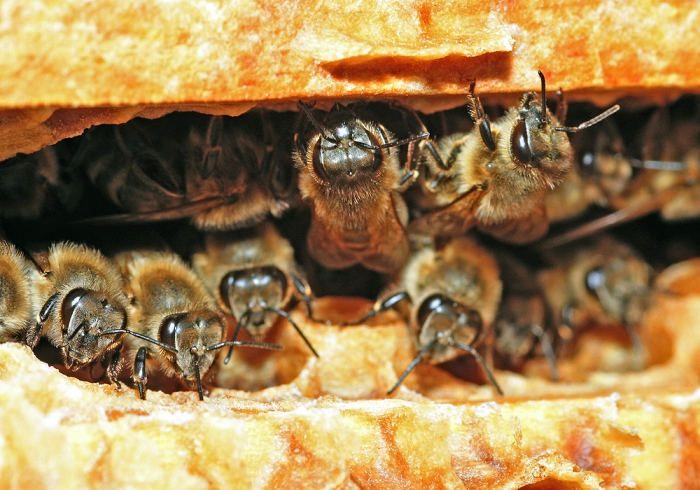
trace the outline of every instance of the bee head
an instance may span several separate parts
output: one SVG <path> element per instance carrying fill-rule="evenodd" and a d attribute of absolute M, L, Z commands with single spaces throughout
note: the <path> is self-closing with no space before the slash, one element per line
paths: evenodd
<path fill-rule="evenodd" d="M 618 321 L 634 324 L 638 323 L 643 315 L 651 287 L 652 275 L 651 267 L 643 261 L 635 257 L 612 257 L 588 271 L 585 277 L 586 287 L 589 293 L 595 296 L 605 313 Z"/>
<path fill-rule="evenodd" d="M 495 332 L 494 347 L 500 353 L 514 360 L 522 358 L 531 351 L 535 343 L 535 336 L 531 327 L 535 324 L 541 324 L 544 316 L 544 305 L 535 298 L 526 298 L 515 294 L 504 299 L 499 310 L 499 316 L 495 323 Z"/>
<path fill-rule="evenodd" d="M 434 342 L 436 347 L 426 357 L 432 362 L 437 363 L 456 358 L 460 349 L 453 344 L 460 344 L 470 346 L 481 340 L 483 329 L 483 321 L 480 313 L 440 293 L 436 293 L 427 297 L 419 306 L 416 316 L 416 322 L 419 327 L 418 336 L 418 346 L 424 346 Z"/>
<path fill-rule="evenodd" d="M 261 338 L 273 324 L 276 314 L 270 309 L 278 309 L 286 299 L 288 284 L 287 274 L 275 266 L 261 266 L 232 271 L 226 274 L 219 285 L 219 294 L 223 303 L 236 319 L 244 322 L 244 327 L 255 338 Z"/>
<path fill-rule="evenodd" d="M 573 152 L 568 137 L 556 127 L 556 121 L 546 107 L 546 91 L 544 75 L 539 71 L 542 87 L 539 104 L 535 93 L 528 93 L 523 97 L 516 122 L 510 136 L 510 150 L 512 159 L 520 168 L 537 169 L 541 178 L 547 186 L 553 187 L 560 183 L 573 164 Z"/>
<path fill-rule="evenodd" d="M 104 330 L 125 329 L 127 319 L 125 310 L 120 306 L 113 303 L 104 293 L 81 288 L 77 288 L 70 291 L 64 298 L 61 305 L 60 313 L 64 342 L 64 349 L 67 365 L 76 369 L 96 360 L 115 345 L 121 341 L 123 334 L 103 334 Z"/>
<path fill-rule="evenodd" d="M 222 342 L 224 328 L 220 316 L 211 310 L 203 310 L 195 311 L 167 316 L 162 322 L 159 331 L 159 341 L 174 348 L 177 352 L 169 355 L 174 355 L 172 362 L 175 369 L 186 383 L 193 385 L 197 382 L 199 372 L 206 373 L 213 364 L 215 357 L 215 351 L 208 351 L 206 347 Z M 196 358 L 193 351 L 197 353 Z"/>

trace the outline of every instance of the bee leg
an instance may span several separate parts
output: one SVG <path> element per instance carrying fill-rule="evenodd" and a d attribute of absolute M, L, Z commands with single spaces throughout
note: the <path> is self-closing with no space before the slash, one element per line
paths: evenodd
<path fill-rule="evenodd" d="M 350 323 L 342 323 L 341 326 L 352 325 L 357 325 L 363 323 L 377 314 L 387 310 L 404 300 L 412 301 L 408 293 L 404 291 L 395 294 L 383 300 L 378 300 L 370 311 L 358 320 Z"/>
<path fill-rule="evenodd" d="M 33 350 L 41 337 L 44 323 L 48 320 L 57 302 L 60 297 L 60 293 L 54 293 L 46 302 L 42 308 L 38 316 L 36 325 L 27 330 L 25 338 L 25 343 Z"/>
<path fill-rule="evenodd" d="M 140 399 L 146 400 L 146 395 L 145 386 L 147 382 L 146 364 L 147 352 L 147 347 L 141 347 L 137 352 L 134 360 L 133 373 L 132 378 L 138 387 Z"/>
<path fill-rule="evenodd" d="M 624 322 L 626 330 L 631 340 L 634 354 L 635 354 L 635 364 L 637 369 L 643 369 L 644 361 L 644 349 L 643 344 L 635 326 L 635 325 L 629 322 Z"/>
<path fill-rule="evenodd" d="M 411 173 L 415 172 L 419 165 L 421 156 L 426 157 L 425 152 L 427 150 L 429 156 L 433 161 L 429 165 L 433 171 L 446 172 L 450 170 L 451 165 L 447 165 L 442 159 L 430 138 L 426 138 L 417 143 L 422 146 L 418 152 L 412 152 L 413 148 L 409 146 L 409 157 L 406 162 L 411 166 L 407 169 Z M 406 113 L 410 113 L 417 124 L 421 134 L 430 134 L 422 120 L 415 110 L 396 105 L 397 108 L 404 113 L 404 121 L 406 118 Z M 411 145 L 416 144 L 413 141 Z"/>
<path fill-rule="evenodd" d="M 236 340 L 240 331 L 242 327 L 247 321 L 250 315 L 250 310 L 247 310 L 241 317 L 238 321 L 233 337 L 231 341 L 230 348 L 224 361 L 224 364 L 228 364 L 232 355 Z"/>
<path fill-rule="evenodd" d="M 284 317 L 292 326 L 297 332 L 312 352 L 316 358 L 320 357 L 319 355 L 310 342 L 306 337 L 298 326 L 292 319 L 288 313 L 283 310 L 267 307 L 266 310 L 277 314 Z"/>
<path fill-rule="evenodd" d="M 120 370 L 120 361 L 122 346 L 121 344 L 110 354 L 110 361 L 106 371 L 106 375 L 110 383 L 115 385 L 118 390 L 121 390 L 121 385 L 117 379 L 118 374 Z"/>
<path fill-rule="evenodd" d="M 530 328 L 532 332 L 538 339 L 543 350 L 544 354 L 549 366 L 551 380 L 557 382 L 559 381 L 559 376 L 556 359 L 552 345 L 548 335 L 539 325 L 533 324 Z"/>
<path fill-rule="evenodd" d="M 470 86 L 469 99 L 472 105 L 471 111 L 470 112 L 475 124 L 479 129 L 480 135 L 483 142 L 490 151 L 496 151 L 496 146 L 491 129 L 489 118 L 483 111 L 483 107 L 480 100 L 474 92 L 476 80 L 472 80 Z"/>
<path fill-rule="evenodd" d="M 563 92 L 560 87 L 555 93 L 557 97 L 556 116 L 557 120 L 563 125 L 568 111 L 568 105 L 564 97 Z"/>
<path fill-rule="evenodd" d="M 567 304 L 562 309 L 561 318 L 562 324 L 559 326 L 558 331 L 559 336 L 562 340 L 562 344 L 559 349 L 559 354 L 566 349 L 573 338 L 574 332 L 574 323 L 573 319 L 575 312 L 573 305 Z"/>

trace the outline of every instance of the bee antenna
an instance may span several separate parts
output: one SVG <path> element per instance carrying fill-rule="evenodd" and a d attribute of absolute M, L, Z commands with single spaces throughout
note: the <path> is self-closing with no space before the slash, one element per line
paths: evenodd
<path fill-rule="evenodd" d="M 554 128 L 555 131 L 572 132 L 577 132 L 583 129 L 585 129 L 605 119 L 619 110 L 620 106 L 616 104 L 604 112 L 593 118 L 575 127 L 558 127 Z"/>
<path fill-rule="evenodd" d="M 428 132 L 424 132 L 419 134 L 400 140 L 380 145 L 370 145 L 360 142 L 356 141 L 353 143 L 357 146 L 367 150 L 376 151 L 383 149 L 399 146 L 410 143 L 415 141 L 429 138 L 430 134 Z"/>
<path fill-rule="evenodd" d="M 329 133 L 327 129 L 321 125 L 321 124 L 313 115 L 310 109 L 314 106 L 306 104 L 302 101 L 298 101 L 298 105 L 300 109 L 304 112 L 311 122 L 314 127 L 322 134 L 324 139 L 331 141 L 335 143 L 338 143 L 337 139 L 333 138 Z"/>
<path fill-rule="evenodd" d="M 483 371 L 484 371 L 493 387 L 494 387 L 501 396 L 504 396 L 504 393 L 499 385 L 496 380 L 493 374 L 482 357 L 478 353 L 474 348 L 468 345 L 455 342 L 450 342 L 453 346 L 470 353 L 475 359 Z"/>
<path fill-rule="evenodd" d="M 538 69 L 538 73 L 541 80 L 541 88 L 542 110 L 542 118 L 540 122 L 541 126 L 545 124 L 547 110 L 546 105 L 546 84 L 544 74 Z"/>
<path fill-rule="evenodd" d="M 408 375 L 420 362 L 425 354 L 430 350 L 434 348 L 437 343 L 437 338 L 422 348 L 418 353 L 414 359 L 410 364 L 404 371 L 395 384 L 387 393 L 387 395 L 391 395 L 403 382 Z"/>
<path fill-rule="evenodd" d="M 160 347 L 169 352 L 176 354 L 178 353 L 177 349 L 174 347 L 134 331 L 126 329 L 115 329 L 111 330 L 102 331 L 102 335 L 123 334 L 129 334 L 140 339 L 154 344 Z"/>

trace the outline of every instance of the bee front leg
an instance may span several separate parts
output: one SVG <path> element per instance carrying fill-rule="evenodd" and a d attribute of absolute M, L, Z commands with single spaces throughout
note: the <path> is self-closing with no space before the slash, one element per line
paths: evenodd
<path fill-rule="evenodd" d="M 107 368 L 106 374 L 110 384 L 114 384 L 119 391 L 121 389 L 121 385 L 117 379 L 118 374 L 121 368 L 120 361 L 122 347 L 121 343 L 111 354 L 110 358 L 110 362 Z"/>
<path fill-rule="evenodd" d="M 363 323 L 377 314 L 387 310 L 404 300 L 411 302 L 411 298 L 407 292 L 403 291 L 392 295 L 383 300 L 378 300 L 370 311 L 358 320 L 350 323 L 344 323 L 340 326 L 351 325 L 357 325 Z"/>
<path fill-rule="evenodd" d="M 145 386 L 147 382 L 146 361 L 148 352 L 146 347 L 140 347 L 135 357 L 132 378 L 137 385 L 139 391 L 140 399 L 146 400 L 146 395 Z"/>
<path fill-rule="evenodd" d="M 54 293 L 46 302 L 42 308 L 38 316 L 36 325 L 27 329 L 25 340 L 25 344 L 29 346 L 33 350 L 41 337 L 43 329 L 44 323 L 48 320 L 52 313 L 55 306 L 59 299 L 60 295 L 59 293 Z"/>
<path fill-rule="evenodd" d="M 491 129 L 489 118 L 484 112 L 480 99 L 475 95 L 475 86 L 476 80 L 471 80 L 469 98 L 472 105 L 470 113 L 475 124 L 479 130 L 481 138 L 486 147 L 491 151 L 496 151 L 496 146 Z"/>
<path fill-rule="evenodd" d="M 575 309 L 573 305 L 567 304 L 562 308 L 561 317 L 561 324 L 557 330 L 558 335 L 562 342 L 562 344 L 558 350 L 558 354 L 562 355 L 562 352 L 566 350 L 573 338 L 574 334 L 574 321 Z"/>

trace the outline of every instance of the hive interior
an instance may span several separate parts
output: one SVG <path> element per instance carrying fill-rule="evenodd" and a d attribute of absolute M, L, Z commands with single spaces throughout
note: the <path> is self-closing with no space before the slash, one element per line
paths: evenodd
<path fill-rule="evenodd" d="M 641 328 L 648 368 L 642 372 L 606 372 L 605 367 L 623 365 L 631 355 L 628 340 L 619 335 L 612 337 L 601 331 L 579 339 L 578 355 L 559 361 L 563 383 L 552 383 L 543 359 L 532 359 L 522 369 L 527 377 L 499 370 L 496 375 L 508 398 L 495 398 L 491 386 L 471 384 L 441 369 L 423 364 L 410 376 L 395 398 L 437 410 L 450 410 L 427 400 L 448 401 L 466 411 L 474 410 L 478 418 L 492 406 L 479 404 L 494 399 L 504 403 L 495 416 L 494 424 L 509 424 L 509 402 L 522 420 L 537 419 L 557 404 L 538 414 L 523 412 L 527 399 L 571 398 L 586 408 L 591 395 L 604 396 L 612 392 L 629 393 L 622 403 L 614 396 L 606 401 L 617 410 L 635 396 L 660 390 L 683 393 L 698 386 L 698 372 L 694 362 L 700 344 L 693 334 L 698 290 L 686 285 L 695 274 L 694 263 L 688 262 L 679 277 L 658 279 L 665 285 L 657 293 Z M 300 307 L 292 314 L 322 354 L 314 360 L 295 332 L 281 320 L 268 339 L 286 345 L 283 353 L 237 353 L 233 363 L 218 370 L 215 385 L 246 391 L 265 389 L 252 395 L 215 389 L 210 402 L 229 416 L 261 410 L 274 413 L 327 403 L 351 411 L 365 405 L 343 405 L 343 400 L 380 400 L 414 355 L 412 342 L 400 317 L 391 311 L 363 326 L 341 327 L 332 324 L 370 306 L 370 302 L 357 299 L 319 299 L 315 304 L 315 317 L 328 319 L 332 325 L 307 322 Z M 490 483 L 509 478 L 512 485 L 540 484 L 547 488 L 597 488 L 591 473 L 578 473 L 557 455 L 540 451 L 547 443 L 532 433 L 511 460 L 516 470 L 507 477 L 501 472 Z M 606 407 L 594 416 L 584 407 L 581 416 L 606 427 L 605 443 L 596 438 L 594 446 L 612 451 L 587 458 L 570 448 L 569 460 L 605 478 L 604 487 L 625 486 L 632 475 L 639 481 L 641 463 L 624 464 L 620 460 L 642 447 L 633 430 L 608 427 Z M 652 216 L 617 229 L 612 233 L 641 248 L 658 271 L 670 263 L 661 245 L 668 236 L 680 237 L 682 243 L 675 250 L 674 260 L 696 255 L 694 223 L 667 224 Z M 277 225 L 297 246 L 301 263 L 310 266 L 310 279 L 318 296 L 335 295 L 378 297 L 382 288 L 379 276 L 356 268 L 357 286 L 348 281 L 342 285 L 351 289 L 336 290 L 338 279 L 349 274 L 326 271 L 314 266 L 303 254 L 304 222 L 309 219 L 301 213 L 284 217 Z M 13 221 L 7 227 L 9 239 L 20 242 L 30 237 L 37 241 L 95 236 L 95 228 L 71 230 L 58 226 L 51 229 L 46 223 Z M 160 224 L 142 228 L 141 240 L 181 236 L 185 229 L 191 240 L 171 240 L 180 245 L 196 245 L 200 234 L 181 224 Z M 146 411 L 194 401 L 193 393 L 176 393 L 171 399 L 152 391 Z M 497 451 L 518 440 L 517 431 L 534 428 L 523 421 L 523 427 L 508 429 L 509 443 L 492 442 Z M 457 473 L 463 483 L 470 482 L 473 461 L 466 458 Z M 113 387 L 79 387 L 97 395 L 115 395 Z M 423 421 L 420 417 L 394 430 L 414 433 Z M 383 430 L 381 417 L 366 422 L 368 434 Z M 33 363 L 13 347 L 7 347 L 10 358 Z M 389 403 L 387 410 L 413 410 L 407 405 Z M 123 389 L 115 400 L 134 397 L 130 388 Z M 134 229 L 130 227 L 108 228 L 110 235 Z M 362 486 L 357 472 L 348 471 L 355 485 Z M 178 388 L 161 379 L 166 392 Z M 528 257 L 532 250 L 518 248 L 516 253 Z M 319 463 L 308 457 L 303 464 L 319 467 Z M 561 421 L 570 437 L 570 421 Z M 310 428 L 303 424 L 300 434 L 308 435 Z M 347 411 L 340 426 L 348 428 Z M 248 472 L 243 472 L 247 478 L 263 478 Z M 113 407 L 101 412 L 109 419 Z M 100 199 L 88 192 L 85 199 Z M 99 404 L 113 404 L 101 397 Z M 294 443 L 288 442 L 288 450 L 293 451 Z M 400 438 L 399 446 L 410 443 Z M 550 445 L 559 448 L 560 439 Z M 614 447 L 620 454 L 611 456 Z M 29 370 L 43 369 L 32 365 Z"/>

